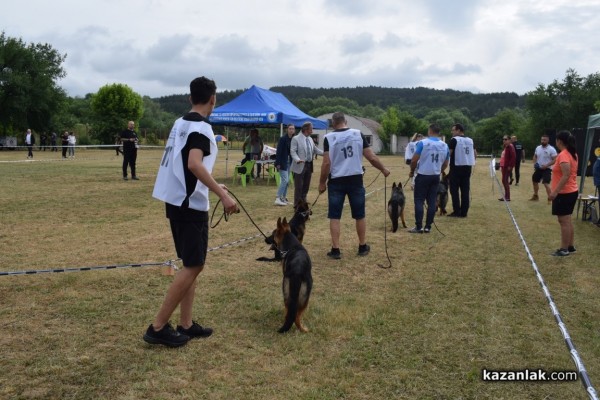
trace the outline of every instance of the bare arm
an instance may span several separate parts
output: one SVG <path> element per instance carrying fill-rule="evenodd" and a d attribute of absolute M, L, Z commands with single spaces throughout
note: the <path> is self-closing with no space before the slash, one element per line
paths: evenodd
<path fill-rule="evenodd" d="M 323 193 L 326 189 L 327 179 L 329 175 L 330 171 L 331 163 L 329 156 L 329 152 L 328 151 L 323 153 L 323 158 L 319 182 L 319 193 Z"/>
<path fill-rule="evenodd" d="M 570 174 L 571 167 L 570 163 L 566 162 L 564 162 L 559 164 L 563 175 L 562 176 L 557 185 L 552 191 L 548 197 L 548 200 L 554 200 L 565 185 L 569 178 Z"/>
<path fill-rule="evenodd" d="M 420 154 L 415 153 L 412 158 L 411 161 L 409 177 L 413 177 L 416 169 L 417 167 L 418 162 L 420 158 Z"/>
<path fill-rule="evenodd" d="M 234 199 L 229 196 L 226 186 L 216 182 L 210 172 L 206 168 L 202 162 L 203 156 L 203 151 L 194 147 L 189 153 L 188 168 L 194 175 L 201 182 L 206 186 L 220 198 L 227 214 L 238 212 L 238 207 Z"/>

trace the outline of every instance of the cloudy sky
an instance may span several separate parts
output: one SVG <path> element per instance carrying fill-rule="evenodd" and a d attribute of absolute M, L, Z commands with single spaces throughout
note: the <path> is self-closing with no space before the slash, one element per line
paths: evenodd
<path fill-rule="evenodd" d="M 477 92 L 513 91 L 522 94 L 534 89 L 538 83 L 546 84 L 563 78 L 567 69 L 572 67 L 583 76 L 600 71 L 600 31 L 597 24 L 600 8 L 599 0 L 271 0 L 212 0 L 98 0 L 89 2 L 78 0 L 3 1 L 0 17 L 0 28 L 10 37 L 20 37 L 27 42 L 46 42 L 68 56 L 64 65 L 68 75 L 59 84 L 72 96 L 83 96 L 108 83 L 124 83 L 140 94 L 154 97 L 187 92 L 189 80 L 202 74 L 215 79 L 220 90 L 246 88 L 254 84 L 266 88 L 278 85 L 295 85 L 313 87 L 347 87 L 364 86 L 449 88 Z"/>

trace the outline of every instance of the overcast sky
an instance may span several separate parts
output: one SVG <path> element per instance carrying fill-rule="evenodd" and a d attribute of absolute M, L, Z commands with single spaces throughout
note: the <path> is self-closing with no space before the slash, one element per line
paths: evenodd
<path fill-rule="evenodd" d="M 563 79 L 568 68 L 573 68 L 583 77 L 600 70 L 600 32 L 597 21 L 600 14 L 600 0 L 308 0 L 222 0 L 218 1 L 162 0 L 25 0 L 3 1 L 0 13 L 0 27 L 9 37 L 21 37 L 25 42 L 47 43 L 68 56 L 64 65 L 67 75 L 59 84 L 72 96 L 82 96 L 110 83 L 125 83 L 138 93 L 152 97 L 187 93 L 190 80 L 202 75 L 215 79 L 219 90 L 247 88 L 254 84 L 265 88 L 281 85 L 317 87 L 346 87 L 365 86 L 446 88 L 479 92 L 513 91 L 522 94 L 534 89 L 537 85 Z"/>

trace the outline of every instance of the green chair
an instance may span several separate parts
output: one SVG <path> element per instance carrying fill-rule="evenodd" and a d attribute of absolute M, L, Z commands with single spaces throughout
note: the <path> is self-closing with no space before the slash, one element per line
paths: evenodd
<path fill-rule="evenodd" d="M 268 179 L 267 184 L 269 184 L 271 178 L 274 178 L 276 182 L 277 187 L 279 187 L 280 183 L 281 180 L 279 171 L 273 166 L 269 166 L 267 170 L 268 172 Z M 293 174 L 292 172 L 288 170 L 288 185 L 294 185 L 294 181 Z"/>
<path fill-rule="evenodd" d="M 234 185 L 237 177 L 239 175 L 243 187 L 245 187 L 247 180 L 250 184 L 253 182 L 252 177 L 252 172 L 255 165 L 255 160 L 247 160 L 244 164 L 235 166 L 233 176 L 233 183 Z"/>

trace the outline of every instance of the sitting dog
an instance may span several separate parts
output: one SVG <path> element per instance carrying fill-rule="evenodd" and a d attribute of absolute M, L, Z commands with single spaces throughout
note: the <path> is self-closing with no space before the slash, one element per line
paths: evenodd
<path fill-rule="evenodd" d="M 448 175 L 443 174 L 439 184 L 438 183 L 437 198 L 437 210 L 439 210 L 439 215 L 447 215 L 446 207 L 448 202 L 448 195 L 449 179 Z"/>
<path fill-rule="evenodd" d="M 302 200 L 300 200 L 295 208 L 295 213 L 289 223 L 292 234 L 294 234 L 301 244 L 302 243 L 306 227 L 306 222 L 311 218 L 309 218 L 312 213 L 307 202 Z M 257 261 L 275 262 L 281 260 L 281 253 L 274 244 L 273 235 L 271 235 L 265 239 L 265 243 L 270 244 L 271 248 L 270 249 L 274 251 L 274 258 L 261 257 L 257 258 Z"/>
<path fill-rule="evenodd" d="M 404 212 L 405 204 L 405 196 L 403 192 L 402 184 L 399 182 L 397 186 L 396 183 L 393 183 L 391 196 L 388 202 L 388 214 L 392 222 L 392 232 L 396 232 L 398 228 L 398 219 L 401 218 L 402 224 L 404 228 L 408 228 L 405 222 Z"/>
<path fill-rule="evenodd" d="M 302 245 L 296 236 L 292 233 L 290 224 L 284 219 L 278 218 L 277 224 L 277 228 L 273 233 L 273 240 L 275 245 L 281 253 L 282 257 L 282 264 L 283 276 L 282 289 L 286 311 L 285 316 L 285 322 L 277 332 L 284 333 L 288 331 L 294 323 L 301 332 L 308 332 L 308 329 L 302 325 L 301 318 L 303 313 L 307 307 L 313 284 L 311 272 L 312 265 L 311 260 L 307 251 Z"/>

